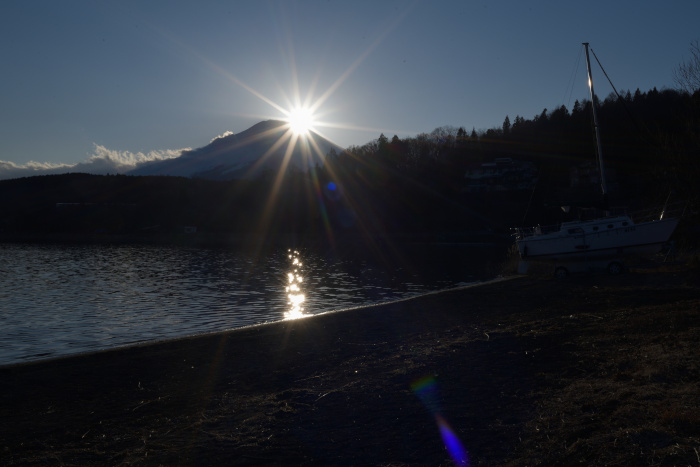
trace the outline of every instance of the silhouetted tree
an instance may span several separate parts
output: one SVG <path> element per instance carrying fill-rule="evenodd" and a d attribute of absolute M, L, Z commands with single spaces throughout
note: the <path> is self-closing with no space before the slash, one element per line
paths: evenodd
<path fill-rule="evenodd" d="M 700 43 L 696 40 L 690 44 L 690 58 L 686 61 L 680 64 L 673 72 L 674 80 L 681 90 L 686 93 L 692 94 L 700 90 Z"/>
<path fill-rule="evenodd" d="M 554 125 L 555 125 L 557 130 L 562 130 L 565 126 L 569 119 L 569 113 L 567 108 L 563 104 L 562 106 L 553 110 L 549 116 L 549 121 Z"/>
<path fill-rule="evenodd" d="M 507 137 L 510 135 L 511 127 L 511 123 L 508 115 L 507 117 L 507 114 L 502 125 L 503 136 Z"/>
<path fill-rule="evenodd" d="M 574 114 L 576 114 L 582 111 L 582 107 L 579 101 L 577 100 L 576 100 L 573 107 L 572 112 Z"/>

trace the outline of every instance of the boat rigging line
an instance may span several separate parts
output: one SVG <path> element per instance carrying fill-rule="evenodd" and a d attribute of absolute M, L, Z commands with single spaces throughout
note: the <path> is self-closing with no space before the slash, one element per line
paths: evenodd
<path fill-rule="evenodd" d="M 630 119 L 640 133 L 647 141 L 650 144 L 659 145 L 655 141 L 651 141 L 651 140 L 645 136 L 651 132 L 646 127 L 642 128 L 642 127 L 631 111 L 627 105 L 627 103 L 617 90 L 612 81 L 609 77 L 597 56 L 591 46 L 590 50 L 599 66 L 612 88 L 617 97 L 619 102 L 621 102 Z"/>
<path fill-rule="evenodd" d="M 566 102 L 566 106 L 570 107 L 572 95 L 573 95 L 576 77 L 578 76 L 578 72 L 580 65 L 581 59 L 581 55 L 583 51 L 583 48 L 581 48 L 579 54 L 575 63 L 575 66 L 567 87 L 564 97 L 563 101 Z M 566 97 L 566 93 L 568 90 L 568 100 Z"/>
<path fill-rule="evenodd" d="M 639 121 L 630 110 L 625 99 L 619 93 L 599 60 L 592 47 L 589 47 L 587 43 L 583 43 L 585 47 L 590 50 L 604 75 L 608 81 L 619 101 L 622 105 L 635 128 L 639 132 L 639 136 L 650 145 L 659 148 L 660 144 L 657 137 L 655 137 L 644 123 Z"/>
<path fill-rule="evenodd" d="M 597 56 L 592 48 L 590 48 L 590 50 L 599 66 L 618 98 L 619 99 L 624 101 L 618 92 L 608 75 L 602 65 Z M 584 43 L 584 45 L 588 46 L 588 43 Z"/>

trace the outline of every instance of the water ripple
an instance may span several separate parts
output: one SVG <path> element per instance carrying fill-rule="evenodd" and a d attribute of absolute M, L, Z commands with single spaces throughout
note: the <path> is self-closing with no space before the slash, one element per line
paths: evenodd
<path fill-rule="evenodd" d="M 283 319 L 288 309 L 288 273 L 293 272 L 287 252 L 280 250 L 263 259 L 244 253 L 222 249 L 187 248 L 168 246 L 121 245 L 11 245 L 0 245 L 0 365 L 102 349 L 142 342 L 222 330 Z M 303 282 L 299 282 L 304 294 L 303 314 L 312 314 L 409 296 L 474 280 L 473 272 L 463 268 L 456 274 L 452 271 L 441 274 L 442 266 L 429 271 L 411 273 L 401 267 L 384 269 L 363 259 L 328 259 L 308 251 L 296 253 L 303 264 Z"/>

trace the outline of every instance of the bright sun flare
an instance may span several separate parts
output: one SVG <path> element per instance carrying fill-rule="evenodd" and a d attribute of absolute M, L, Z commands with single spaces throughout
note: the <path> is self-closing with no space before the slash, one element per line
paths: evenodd
<path fill-rule="evenodd" d="M 311 109 L 304 107 L 299 107 L 290 111 L 287 118 L 291 131 L 296 135 L 301 136 L 306 135 L 314 128 L 314 117 Z"/>

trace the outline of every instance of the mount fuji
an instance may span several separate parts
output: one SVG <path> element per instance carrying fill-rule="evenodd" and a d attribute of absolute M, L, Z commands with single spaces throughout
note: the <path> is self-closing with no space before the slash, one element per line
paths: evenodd
<path fill-rule="evenodd" d="M 342 152 L 342 148 L 312 131 L 304 137 L 295 137 L 289 129 L 288 123 L 276 120 L 270 120 L 261 122 L 238 134 L 228 134 L 214 139 L 206 146 L 192 150 L 185 151 L 177 158 L 146 163 L 129 172 L 129 175 L 161 175 L 193 177 L 217 180 L 245 179 L 258 178 L 267 171 L 292 170 L 305 172 L 316 164 L 323 165 L 325 157 L 332 149 L 337 153 Z"/>

